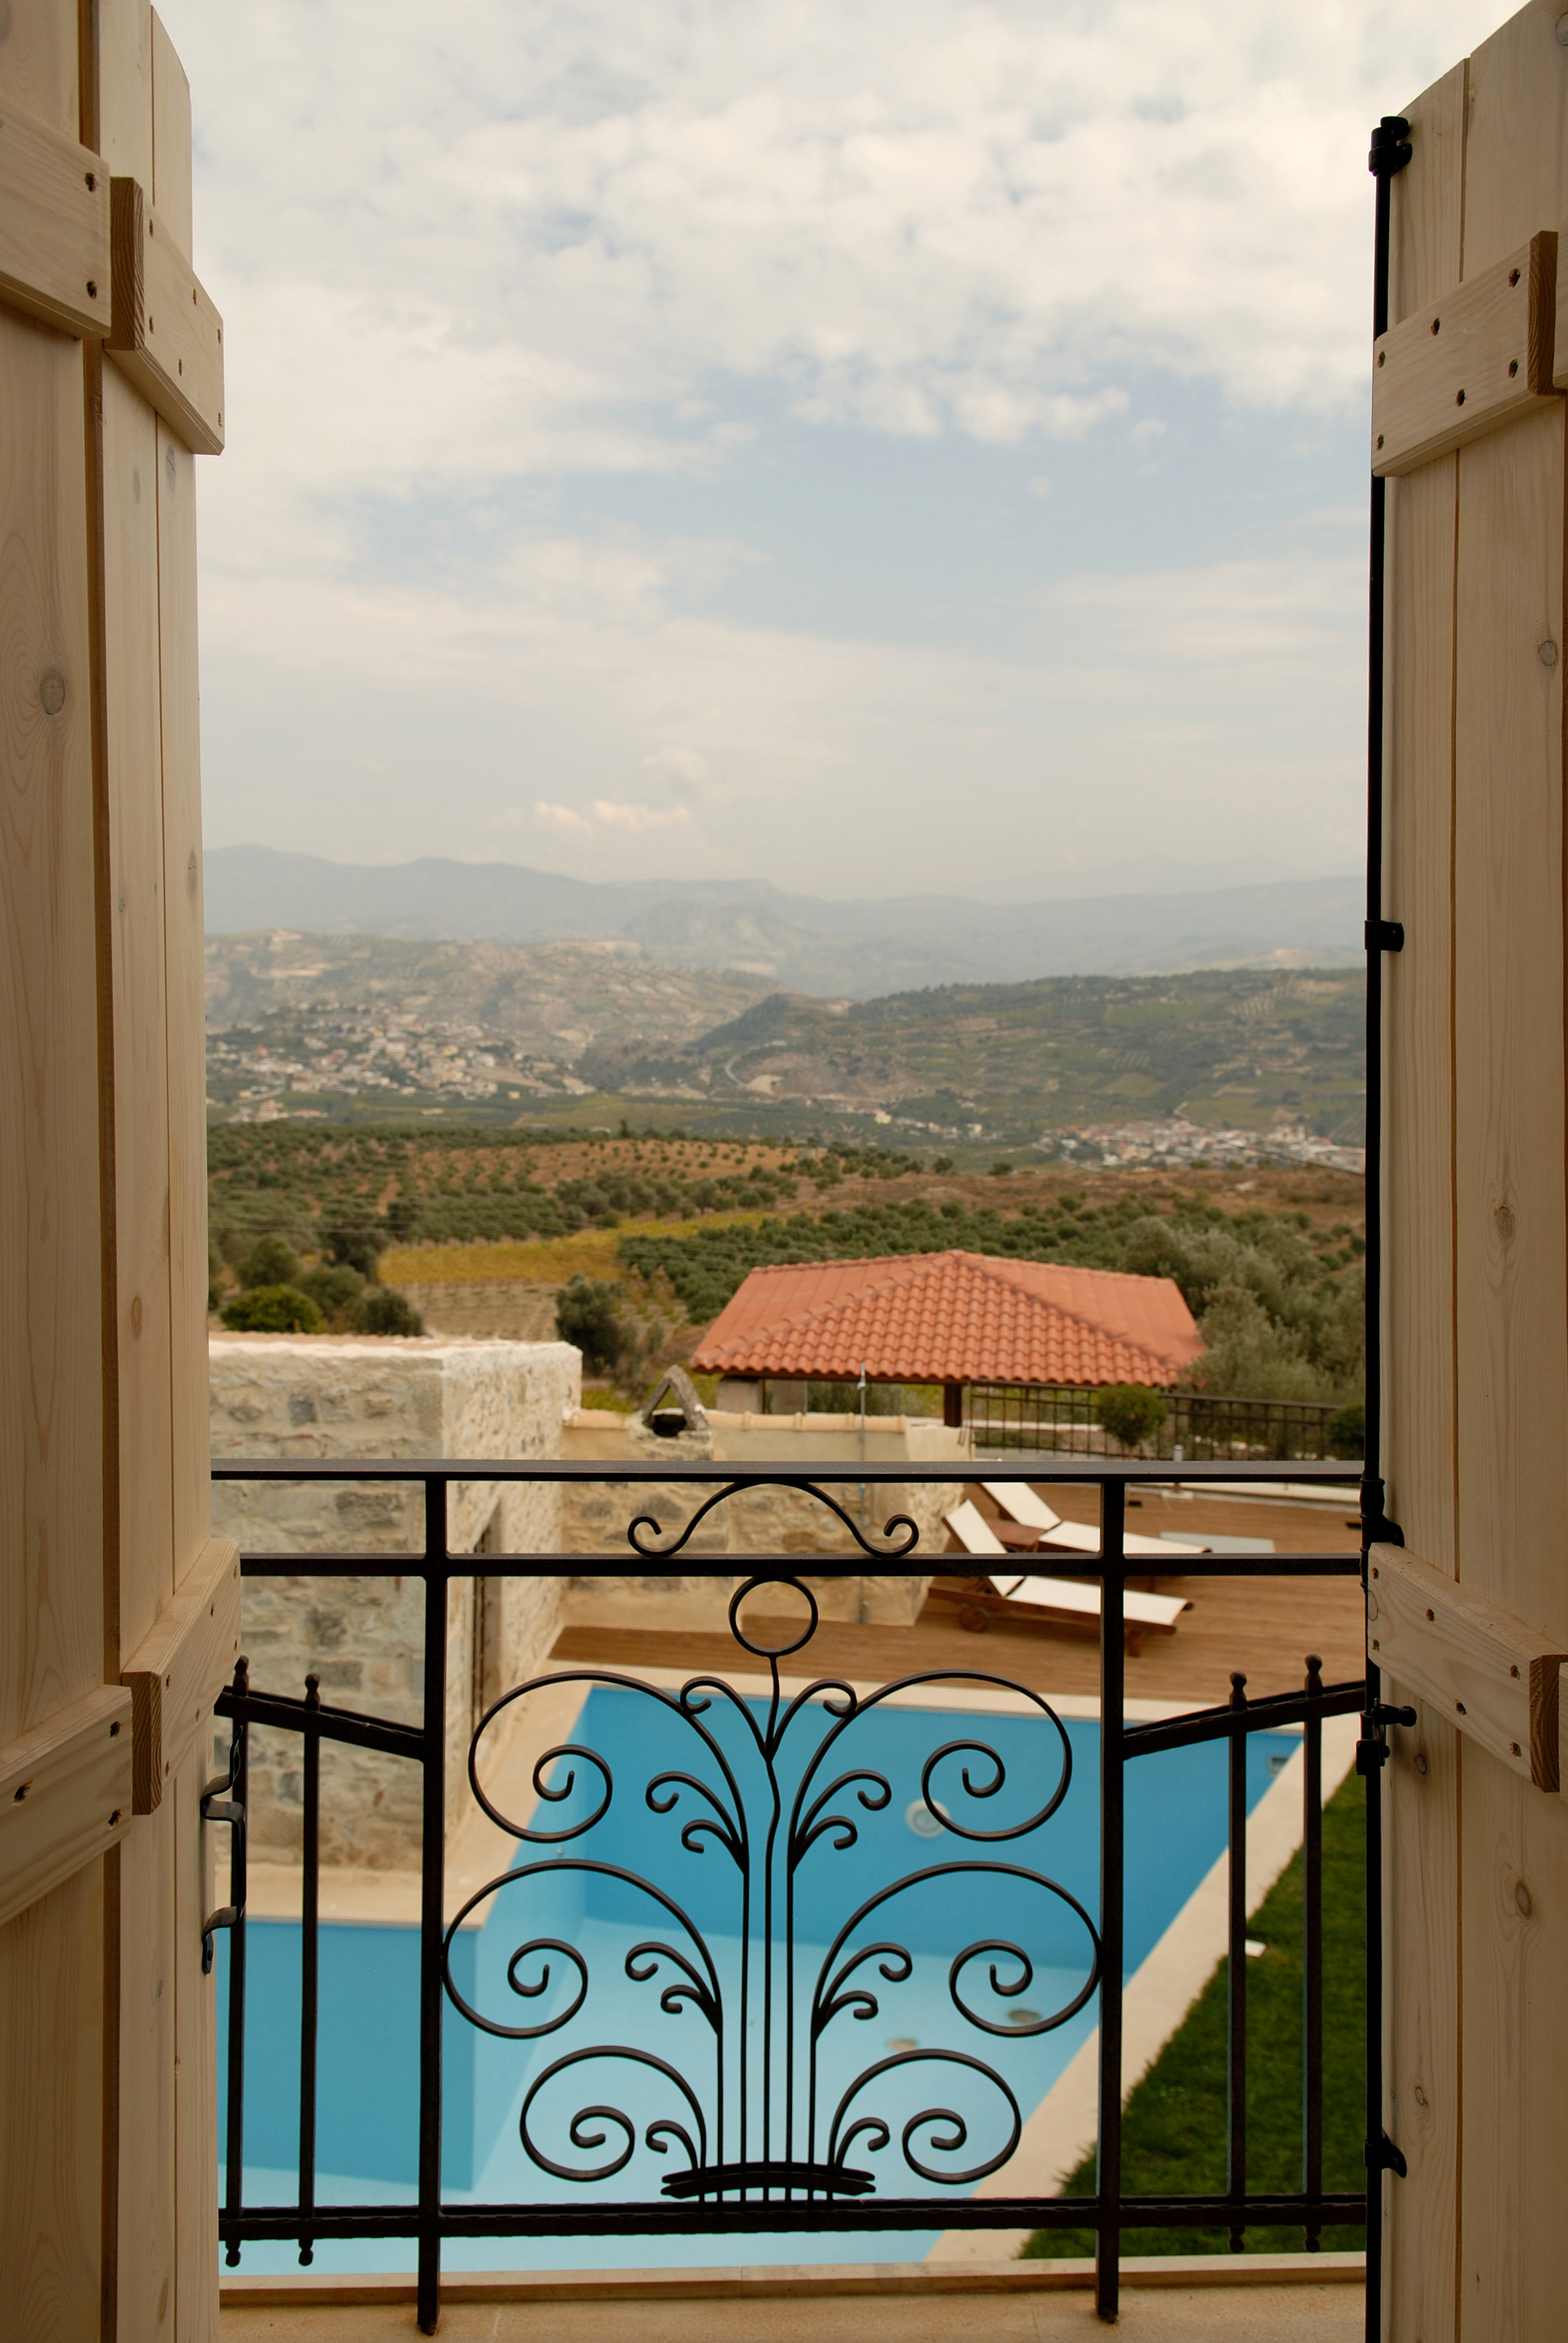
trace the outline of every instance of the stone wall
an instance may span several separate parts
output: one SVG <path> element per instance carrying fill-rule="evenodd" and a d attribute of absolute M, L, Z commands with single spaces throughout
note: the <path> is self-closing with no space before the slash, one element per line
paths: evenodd
<path fill-rule="evenodd" d="M 962 1493 L 950 1485 L 920 1481 L 912 1471 L 907 1483 L 837 1486 L 831 1493 L 874 1545 L 881 1542 L 883 1524 L 896 1513 L 914 1520 L 920 1533 L 915 1553 L 926 1567 L 879 1572 L 862 1554 L 852 1534 L 828 1508 L 799 1491 L 768 1486 L 739 1492 L 707 1516 L 683 1554 L 796 1557 L 825 1618 L 905 1625 L 918 1616 L 947 1536 L 941 1517 Z M 813 1464 L 961 1463 L 968 1458 L 967 1434 L 925 1419 L 869 1418 L 863 1430 L 858 1415 L 764 1416 L 709 1411 L 704 1432 L 658 1440 L 632 1417 L 584 1409 L 568 1421 L 562 1434 L 562 1456 L 613 1462 L 707 1461 L 721 1465 L 809 1467 Z M 711 1628 L 723 1625 L 740 1572 L 715 1576 L 644 1572 L 569 1574 L 564 1584 L 561 1616 L 573 1624 Z M 562 1553 L 618 1559 L 628 1556 L 628 1525 L 635 1513 L 648 1514 L 668 1536 L 724 1483 L 570 1485 L 563 1497 Z M 855 1566 L 828 1576 L 804 1567 L 812 1558 L 831 1558 Z"/>
<path fill-rule="evenodd" d="M 552 1457 L 580 1394 L 580 1353 L 567 1344 L 221 1334 L 209 1342 L 213 1457 Z M 423 1588 L 418 1577 L 327 1577 L 309 1572 L 244 1583 L 243 1640 L 256 1686 L 298 1694 L 314 1671 L 325 1702 L 417 1723 L 421 1711 Z M 447 1797 L 449 1820 L 467 1804 L 466 1751 L 479 1704 L 540 1668 L 557 1633 L 561 1581 L 554 1574 L 504 1580 L 477 1574 L 451 1582 L 447 1614 Z M 416 1485 L 221 1483 L 214 1483 L 214 1526 L 249 1552 L 420 1554 L 423 1543 L 423 1492 Z M 393 1868 L 417 1865 L 420 1833 L 419 1768 L 376 1753 L 323 1747 L 323 1860 Z M 558 1486 L 473 1483 L 449 1491 L 448 1544 L 454 1552 L 555 1554 L 562 1542 Z M 299 1741 L 252 1733 L 253 1847 L 264 1861 L 297 1855 L 300 1837 Z"/>

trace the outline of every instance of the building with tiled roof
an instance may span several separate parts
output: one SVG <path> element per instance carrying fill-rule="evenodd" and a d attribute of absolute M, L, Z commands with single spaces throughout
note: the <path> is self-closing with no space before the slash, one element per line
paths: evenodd
<path fill-rule="evenodd" d="M 754 1268 L 692 1353 L 693 1368 L 734 1381 L 858 1381 L 944 1384 L 949 1421 L 957 1423 L 963 1385 L 980 1383 L 1098 1386 L 1123 1382 L 1171 1387 L 1202 1350 L 1195 1323 L 1179 1288 L 1169 1279 L 955 1252 Z"/>

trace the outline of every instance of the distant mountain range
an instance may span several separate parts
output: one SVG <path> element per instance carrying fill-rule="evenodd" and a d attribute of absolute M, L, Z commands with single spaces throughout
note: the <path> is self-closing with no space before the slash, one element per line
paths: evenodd
<path fill-rule="evenodd" d="M 794 991 L 866 998 L 927 986 L 1023 980 L 1058 975 L 1144 975 L 1209 968 L 1352 966 L 1361 960 L 1362 880 L 1356 876 L 1294 880 L 1181 893 L 1128 894 L 991 905 L 953 895 L 834 901 L 786 892 L 762 880 L 587 881 L 500 862 L 475 864 L 435 858 L 391 866 L 349 865 L 250 845 L 209 850 L 206 858 L 206 924 L 213 936 L 282 929 L 332 935 L 375 935 L 411 940 L 491 940 L 517 944 L 608 940 L 636 945 L 654 962 L 689 968 L 730 969 Z"/>

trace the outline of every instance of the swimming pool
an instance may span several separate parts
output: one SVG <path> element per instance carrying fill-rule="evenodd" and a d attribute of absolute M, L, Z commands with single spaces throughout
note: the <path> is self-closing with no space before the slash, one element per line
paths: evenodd
<path fill-rule="evenodd" d="M 510 1872 L 494 1880 L 450 1940 L 449 1992 L 445 2016 L 444 2191 L 452 2203 L 653 2199 L 686 2167 L 783 2155 L 862 2173 L 882 2196 L 930 2195 L 929 2230 L 858 2234 L 857 2258 L 918 2259 L 944 2226 L 944 2208 L 999 2157 L 1096 2024 L 1099 1724 L 977 1704 L 868 1704 L 847 1721 L 818 1700 L 789 1718 L 758 1796 L 768 1703 L 714 1695 L 700 1711 L 647 1688 L 599 1682 L 589 1692 Z M 417 1931 L 412 1927 L 327 1926 L 320 1930 L 317 2202 L 413 2199 L 417 2132 Z M 1225 1847 L 1226 1750 L 1210 1743 L 1142 1760 L 1126 1775 L 1125 1975 L 1134 1972 Z M 300 1933 L 297 1923 L 247 1925 L 246 2197 L 256 2205 L 297 2196 Z M 844 2258 L 841 2237 L 787 2234 L 673 2239 L 644 2237 L 454 2241 L 444 2255 L 452 2268 Z M 320 2243 L 317 2268 L 411 2268 L 411 2242 Z M 1249 1809 L 1298 1741 L 1261 1733 L 1248 1739 Z M 291 2244 L 246 2246 L 246 2268 L 297 2268 Z"/>

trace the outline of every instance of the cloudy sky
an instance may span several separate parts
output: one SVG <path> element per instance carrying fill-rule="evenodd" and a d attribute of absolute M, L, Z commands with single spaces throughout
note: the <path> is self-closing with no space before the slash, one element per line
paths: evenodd
<path fill-rule="evenodd" d="M 605 877 L 755 875 L 819 895 L 958 890 L 990 899 L 1349 870 L 1358 861 L 1363 730 L 1365 400 L 1372 202 L 1366 133 L 1493 29 L 1500 1 L 1187 0 L 449 0 L 439 9 L 399 0 L 159 0 L 194 86 L 197 269 L 226 315 L 227 452 L 201 465 L 204 748 L 208 843 L 256 842 L 375 862 L 438 852 Z"/>

